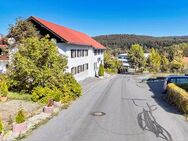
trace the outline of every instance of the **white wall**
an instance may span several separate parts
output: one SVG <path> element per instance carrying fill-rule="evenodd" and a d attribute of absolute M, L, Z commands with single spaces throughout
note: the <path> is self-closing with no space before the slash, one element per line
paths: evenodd
<path fill-rule="evenodd" d="M 4 73 L 6 70 L 6 65 L 8 64 L 8 60 L 6 61 L 0 60 L 0 73 Z"/>
<path fill-rule="evenodd" d="M 75 45 L 60 43 L 57 44 L 59 48 L 58 49 L 60 53 L 67 56 L 68 63 L 68 67 L 67 72 L 71 72 L 71 68 L 74 67 L 88 63 L 88 70 L 85 71 L 74 75 L 76 80 L 79 81 L 89 77 L 95 77 L 95 75 L 98 75 L 98 69 L 101 62 L 100 60 L 102 60 L 103 63 L 103 52 L 102 54 L 94 55 L 94 49 L 93 47 L 85 46 Z M 88 56 L 81 57 L 71 58 L 71 49 L 88 49 Z M 94 65 L 95 61 L 97 63 L 97 67 L 95 71 L 94 69 Z"/>

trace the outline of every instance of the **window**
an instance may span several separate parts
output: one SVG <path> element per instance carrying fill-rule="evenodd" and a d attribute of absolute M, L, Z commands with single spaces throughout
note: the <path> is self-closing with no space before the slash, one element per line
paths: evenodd
<path fill-rule="evenodd" d="M 74 74 L 74 68 L 75 67 L 71 68 L 71 73 Z"/>
<path fill-rule="evenodd" d="M 79 57 L 79 50 L 77 50 L 77 57 Z"/>
<path fill-rule="evenodd" d="M 74 75 L 77 73 L 76 68 L 77 67 L 72 67 L 71 69 L 71 73 Z"/>
<path fill-rule="evenodd" d="M 88 70 L 88 63 L 87 63 L 85 64 L 84 65 L 84 70 Z"/>
<path fill-rule="evenodd" d="M 82 65 L 80 65 L 76 67 L 72 67 L 71 69 L 71 73 L 74 75 L 85 71 L 88 70 L 88 63 Z M 97 64 L 96 63 L 96 65 L 97 65 Z"/>
<path fill-rule="evenodd" d="M 100 50 L 97 50 L 99 56 L 100 53 Z"/>
<path fill-rule="evenodd" d="M 94 53 L 94 55 L 97 55 L 97 50 L 95 48 Z"/>
<path fill-rule="evenodd" d="M 88 56 L 88 50 L 84 50 L 84 56 Z"/>
<path fill-rule="evenodd" d="M 82 65 L 83 71 L 85 71 L 85 69 L 84 64 Z"/>
<path fill-rule="evenodd" d="M 80 64 L 79 69 L 81 73 L 82 71 L 82 66 Z"/>
<path fill-rule="evenodd" d="M 172 78 L 167 82 L 170 83 L 176 83 L 176 78 Z"/>
<path fill-rule="evenodd" d="M 180 84 L 188 84 L 188 79 L 186 78 L 177 78 L 177 82 L 175 83 Z"/>
<path fill-rule="evenodd" d="M 76 56 L 76 50 L 71 50 L 71 58 L 75 58 Z"/>
<path fill-rule="evenodd" d="M 82 53 L 82 57 L 84 57 L 84 50 L 80 51 L 82 52 L 81 55 Z"/>
<path fill-rule="evenodd" d="M 80 73 L 79 66 L 77 66 L 77 73 Z"/>

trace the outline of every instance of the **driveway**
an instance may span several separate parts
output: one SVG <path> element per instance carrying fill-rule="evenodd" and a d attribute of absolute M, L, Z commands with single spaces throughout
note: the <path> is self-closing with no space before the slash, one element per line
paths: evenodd
<path fill-rule="evenodd" d="M 57 116 L 44 125 L 35 130 L 25 141 L 139 141 L 137 140 L 144 141 L 187 141 L 188 137 L 188 124 L 183 116 L 177 112 L 175 108 L 166 103 L 164 95 L 161 94 L 162 88 L 162 82 L 156 82 L 154 81 L 146 83 L 141 83 L 141 76 L 118 75 L 100 80 L 87 80 L 82 83 L 84 90 L 84 95 L 72 104 L 68 109 L 63 111 Z"/>

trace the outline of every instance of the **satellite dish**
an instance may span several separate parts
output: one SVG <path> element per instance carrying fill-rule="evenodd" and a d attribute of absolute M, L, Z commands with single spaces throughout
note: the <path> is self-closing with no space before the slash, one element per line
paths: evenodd
<path fill-rule="evenodd" d="M 17 41 L 13 38 L 8 38 L 7 42 L 8 42 L 9 45 L 12 45 Z"/>

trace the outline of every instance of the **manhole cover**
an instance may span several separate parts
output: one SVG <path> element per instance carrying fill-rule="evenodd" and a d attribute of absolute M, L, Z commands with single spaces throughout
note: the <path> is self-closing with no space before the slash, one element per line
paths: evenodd
<path fill-rule="evenodd" d="M 91 114 L 91 115 L 96 116 L 103 116 L 107 113 L 101 112 L 94 112 L 92 113 Z"/>

